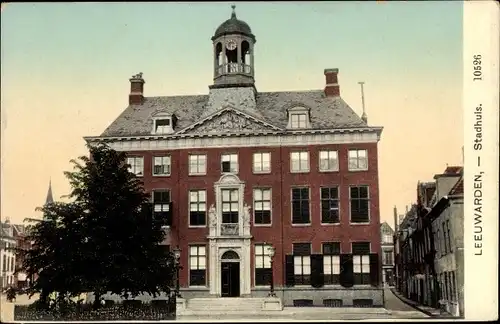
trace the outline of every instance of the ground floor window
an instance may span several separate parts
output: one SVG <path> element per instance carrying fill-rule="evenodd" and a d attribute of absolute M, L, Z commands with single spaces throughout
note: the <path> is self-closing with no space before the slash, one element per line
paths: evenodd
<path fill-rule="evenodd" d="M 271 281 L 271 258 L 269 254 L 269 248 L 272 246 L 265 244 L 255 244 L 255 286 L 266 286 L 270 285 Z"/>
<path fill-rule="evenodd" d="M 206 247 L 203 245 L 191 245 L 189 251 L 189 286 L 206 286 Z"/>
<path fill-rule="evenodd" d="M 294 243 L 293 246 L 294 273 L 294 277 L 295 285 L 309 285 L 311 282 L 311 256 L 310 258 L 311 250 L 311 243 Z"/>

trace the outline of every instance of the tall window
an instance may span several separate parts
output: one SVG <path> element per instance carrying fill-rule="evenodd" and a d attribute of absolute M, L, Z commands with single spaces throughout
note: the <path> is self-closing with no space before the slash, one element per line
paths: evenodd
<path fill-rule="evenodd" d="M 271 188 L 258 188 L 254 190 L 254 224 L 271 224 Z"/>
<path fill-rule="evenodd" d="M 452 250 L 452 244 L 451 235 L 450 231 L 451 231 L 450 227 L 450 223 L 448 218 L 446 221 L 447 234 L 448 244 L 448 249 L 451 254 Z"/>
<path fill-rule="evenodd" d="M 319 156 L 319 170 L 324 172 L 329 171 L 338 171 L 339 169 L 338 156 L 338 152 L 336 151 L 330 150 L 332 151 L 320 151 Z"/>
<path fill-rule="evenodd" d="M 299 113 L 301 114 L 296 113 L 291 115 L 291 128 L 305 128 L 307 124 L 307 115 L 304 113 Z"/>
<path fill-rule="evenodd" d="M 154 190 L 153 192 L 153 196 L 154 214 L 156 219 L 162 218 L 164 217 L 166 213 L 170 211 L 170 204 L 171 200 L 170 195 L 170 191 L 166 189 L 162 189 L 164 190 Z"/>
<path fill-rule="evenodd" d="M 221 167 L 222 173 L 237 173 L 238 171 L 238 155 L 236 154 L 223 154 L 221 158 Z"/>
<path fill-rule="evenodd" d="M 170 175 L 171 171 L 171 157 L 169 156 L 157 156 L 153 158 L 153 175 L 160 176 L 165 176 Z"/>
<path fill-rule="evenodd" d="M 2 267 L 2 271 L 4 272 L 8 271 L 6 269 L 7 265 L 6 256 L 4 253 L 3 258 Z"/>
<path fill-rule="evenodd" d="M 129 171 L 133 173 L 137 176 L 143 176 L 144 170 L 144 158 L 142 157 L 128 157 L 127 159 L 127 163 L 129 166 Z"/>
<path fill-rule="evenodd" d="M 309 285 L 311 277 L 311 263 L 310 259 L 311 251 L 311 243 L 293 243 L 294 266 L 294 270 L 295 284 L 298 285 Z"/>
<path fill-rule="evenodd" d="M 271 258 L 269 254 L 269 249 L 272 245 L 260 244 L 255 244 L 255 286 L 268 286 L 271 282 Z"/>
<path fill-rule="evenodd" d="M 206 226 L 206 190 L 191 190 L 189 193 L 190 217 L 190 226 Z"/>
<path fill-rule="evenodd" d="M 333 224 L 340 223 L 339 214 L 339 202 L 338 187 L 333 187 L 329 188 L 320 188 L 321 194 L 321 213 L 322 217 L 321 219 L 321 223 L 328 224 Z"/>
<path fill-rule="evenodd" d="M 310 224 L 309 195 L 309 188 L 292 188 L 292 224 Z"/>
<path fill-rule="evenodd" d="M 189 155 L 189 175 L 205 175 L 206 173 L 207 158 L 206 155 Z"/>
<path fill-rule="evenodd" d="M 340 242 L 329 242 L 327 243 L 323 243 L 322 250 L 323 254 L 324 280 L 324 285 L 330 285 L 339 284 L 340 268 Z"/>
<path fill-rule="evenodd" d="M 349 150 L 348 155 L 348 163 L 349 169 L 350 171 L 361 170 L 366 170 L 368 169 L 368 165 L 367 150 Z"/>
<path fill-rule="evenodd" d="M 451 292 L 451 299 L 454 301 L 456 301 L 458 296 L 457 295 L 457 285 L 455 275 L 455 271 L 451 271 L 450 275 L 451 287 L 452 287 Z"/>
<path fill-rule="evenodd" d="M 291 172 L 297 173 L 304 172 L 309 172 L 309 152 L 305 151 L 301 151 L 303 152 L 292 152 L 290 153 L 291 165 Z"/>
<path fill-rule="evenodd" d="M 253 156 L 253 172 L 256 173 L 267 173 L 271 171 L 270 158 L 271 154 L 269 153 L 254 153 Z"/>
<path fill-rule="evenodd" d="M 353 223 L 362 223 L 369 222 L 370 218 L 369 217 L 369 193 L 368 186 L 354 186 L 350 188 L 350 221 Z"/>
<path fill-rule="evenodd" d="M 239 207 L 239 194 L 238 189 L 222 189 L 222 223 L 238 223 Z"/>
<path fill-rule="evenodd" d="M 189 256 L 189 282 L 190 286 L 202 286 L 206 285 L 206 247 L 203 245 L 191 245 L 189 251 L 190 255 Z"/>
<path fill-rule="evenodd" d="M 352 245 L 353 262 L 354 284 L 357 285 L 363 285 L 370 284 L 370 262 L 369 258 L 370 250 L 370 242 L 353 242 Z"/>
<path fill-rule="evenodd" d="M 448 251 L 447 242 L 448 241 L 447 236 L 446 223 L 443 221 L 441 225 L 442 225 L 443 241 L 444 249 L 444 253 L 442 254 L 446 255 Z"/>
<path fill-rule="evenodd" d="M 393 262 L 393 255 L 392 251 L 384 251 L 383 254 L 383 264 L 386 265 L 391 265 Z"/>
<path fill-rule="evenodd" d="M 436 248 L 438 256 L 441 256 L 442 254 L 441 239 L 441 235 L 440 230 L 438 227 L 436 234 L 437 244 Z"/>

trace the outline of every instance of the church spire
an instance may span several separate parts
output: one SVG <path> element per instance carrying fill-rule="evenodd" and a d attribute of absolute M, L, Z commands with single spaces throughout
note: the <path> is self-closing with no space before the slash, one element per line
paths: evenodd
<path fill-rule="evenodd" d="M 51 180 L 49 180 L 49 186 L 47 195 L 45 204 L 48 205 L 46 204 L 54 203 L 53 197 L 51 184 Z"/>

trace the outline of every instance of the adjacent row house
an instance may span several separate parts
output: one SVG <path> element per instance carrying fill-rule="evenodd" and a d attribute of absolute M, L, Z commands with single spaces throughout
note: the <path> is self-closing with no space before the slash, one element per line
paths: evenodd
<path fill-rule="evenodd" d="M 419 182 L 417 186 L 417 202 L 407 211 L 394 236 L 395 241 L 396 261 L 397 290 L 406 297 L 423 305 L 439 308 L 455 316 L 464 316 L 463 291 L 464 278 L 463 273 L 464 268 L 463 249 L 463 167 L 447 167 L 443 173 L 434 176 L 435 182 Z"/>
<path fill-rule="evenodd" d="M 180 287 L 183 298 L 210 297 L 220 298 L 267 296 L 271 282 L 284 305 L 316 305 L 337 306 L 360 305 L 383 305 L 383 291 L 381 287 L 381 246 L 379 213 L 378 148 L 382 127 L 368 126 L 366 115 L 360 117 L 341 97 L 337 69 L 324 69 L 325 87 L 319 90 L 273 92 L 258 92 L 255 84 L 256 66 L 254 59 L 256 39 L 247 23 L 238 19 L 234 10 L 231 17 L 219 26 L 212 37 L 213 47 L 213 79 L 206 95 L 146 97 L 142 72 L 130 78 L 129 104 L 117 119 L 99 136 L 85 138 L 88 143 L 105 143 L 115 150 L 126 152 L 131 171 L 143 181 L 145 190 L 150 193 L 154 216 L 165 221 L 165 248 L 180 250 Z"/>

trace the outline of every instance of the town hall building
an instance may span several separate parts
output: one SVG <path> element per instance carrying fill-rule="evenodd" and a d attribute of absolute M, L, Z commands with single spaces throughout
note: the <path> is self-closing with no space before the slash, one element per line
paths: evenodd
<path fill-rule="evenodd" d="M 126 152 L 131 172 L 142 179 L 146 191 L 151 194 L 155 217 L 165 220 L 165 248 L 180 250 L 180 292 L 183 299 L 266 297 L 278 298 L 284 306 L 383 306 L 383 291 L 381 285 L 381 245 L 379 211 L 378 148 L 382 127 L 368 126 L 366 115 L 359 117 L 342 98 L 338 80 L 339 69 L 324 69 L 324 88 L 316 90 L 273 92 L 257 92 L 255 79 L 259 64 L 253 58 L 257 49 L 256 38 L 248 24 L 238 19 L 233 7 L 232 16 L 217 28 L 213 36 L 213 66 L 205 66 L 213 71 L 213 81 L 205 95 L 147 97 L 144 76 L 141 72 L 130 79 L 129 105 L 100 136 L 84 138 L 90 143 L 105 143 L 115 150 Z"/>

